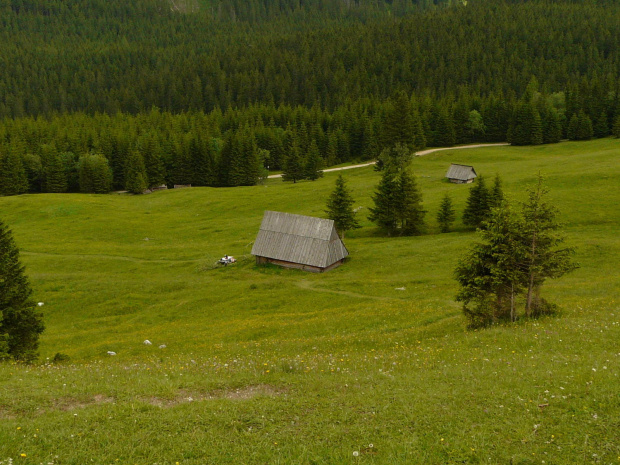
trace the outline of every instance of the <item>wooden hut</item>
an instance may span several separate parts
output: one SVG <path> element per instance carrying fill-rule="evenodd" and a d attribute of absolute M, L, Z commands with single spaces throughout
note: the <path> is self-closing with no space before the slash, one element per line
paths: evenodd
<path fill-rule="evenodd" d="M 472 166 L 457 164 L 451 164 L 447 173 L 446 176 L 452 183 L 472 183 L 477 176 L 476 172 Z"/>
<path fill-rule="evenodd" d="M 265 211 L 261 226 L 251 252 L 256 258 L 257 264 L 272 263 L 280 266 L 300 269 L 313 272 L 322 272 L 327 271 L 340 265 L 348 255 L 348 251 L 338 235 L 333 220 L 272 211 Z"/>

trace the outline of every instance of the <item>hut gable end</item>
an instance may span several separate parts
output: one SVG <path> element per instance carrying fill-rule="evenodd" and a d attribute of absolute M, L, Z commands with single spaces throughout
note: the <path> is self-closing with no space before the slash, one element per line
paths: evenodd
<path fill-rule="evenodd" d="M 256 256 L 258 262 L 269 262 L 315 271 L 322 271 L 339 263 L 348 255 L 348 251 L 338 236 L 332 220 L 311 217 L 280 212 L 266 211 L 251 253 Z"/>

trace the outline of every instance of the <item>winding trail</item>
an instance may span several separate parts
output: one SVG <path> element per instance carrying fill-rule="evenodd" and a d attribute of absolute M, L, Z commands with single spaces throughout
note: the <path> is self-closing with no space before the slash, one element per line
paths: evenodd
<path fill-rule="evenodd" d="M 415 153 L 415 156 L 422 156 L 430 154 L 436 152 L 440 151 L 453 150 L 473 148 L 477 148 L 499 146 L 504 146 L 511 145 L 508 143 L 489 143 L 487 144 L 475 144 L 469 145 L 438 148 L 429 149 L 421 151 Z M 323 172 L 328 172 L 346 170 L 364 167 L 376 164 L 375 160 L 372 162 L 342 167 L 325 169 Z M 268 175 L 268 179 L 277 178 L 281 178 L 283 174 Z"/>
<path fill-rule="evenodd" d="M 299 288 L 312 291 L 319 292 L 335 294 L 358 298 L 364 299 L 379 300 L 383 301 L 394 300 L 407 300 L 401 298 L 393 297 L 375 296 L 357 293 L 346 291 L 334 290 L 322 288 L 317 288 L 312 286 L 312 283 L 306 280 L 302 280 L 295 283 Z"/>
<path fill-rule="evenodd" d="M 138 258 L 126 256 L 120 256 L 100 254 L 62 254 L 58 253 L 36 252 L 20 251 L 20 254 L 26 256 L 41 256 L 58 257 L 74 259 L 93 259 L 118 260 L 139 263 L 153 263 L 164 264 L 198 262 L 203 261 L 200 259 L 154 259 Z"/>

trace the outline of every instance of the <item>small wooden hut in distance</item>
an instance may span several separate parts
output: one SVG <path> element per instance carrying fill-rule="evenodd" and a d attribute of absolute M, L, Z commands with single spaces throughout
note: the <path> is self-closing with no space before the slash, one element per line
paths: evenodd
<path fill-rule="evenodd" d="M 447 173 L 446 176 L 452 183 L 472 183 L 477 176 L 476 172 L 472 166 L 457 164 L 451 164 Z"/>
<path fill-rule="evenodd" d="M 273 263 L 280 266 L 300 269 L 313 272 L 324 272 L 339 266 L 349 254 L 337 232 L 333 220 L 272 211 L 265 211 L 261 226 L 251 252 L 256 258 L 257 264 Z"/>

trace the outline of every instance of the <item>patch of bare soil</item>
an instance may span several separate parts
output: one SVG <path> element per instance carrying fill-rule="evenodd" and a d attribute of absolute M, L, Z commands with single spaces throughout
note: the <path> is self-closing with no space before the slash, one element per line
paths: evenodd
<path fill-rule="evenodd" d="M 208 393 L 191 392 L 186 390 L 179 390 L 176 396 L 169 398 L 163 398 L 154 396 L 142 399 L 144 401 L 152 405 L 164 408 L 169 408 L 184 403 L 222 399 L 239 400 L 249 400 L 261 396 L 274 397 L 282 394 L 283 390 L 274 386 L 264 385 L 255 385 L 232 389 L 223 389 L 212 391 Z"/>

